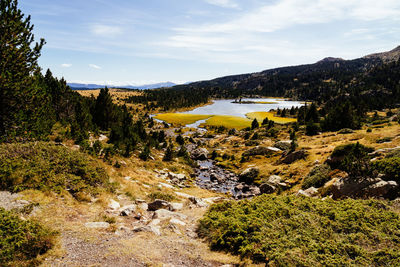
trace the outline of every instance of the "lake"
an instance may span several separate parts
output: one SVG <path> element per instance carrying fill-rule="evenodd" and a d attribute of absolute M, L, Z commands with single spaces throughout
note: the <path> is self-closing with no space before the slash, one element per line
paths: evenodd
<path fill-rule="evenodd" d="M 282 99 L 268 98 L 248 98 L 246 99 L 242 99 L 242 102 L 277 102 L 273 104 L 244 104 L 232 103 L 235 99 L 214 100 L 212 104 L 205 106 L 200 107 L 193 110 L 181 113 L 192 114 L 219 115 L 225 115 L 243 117 L 245 118 L 247 113 L 256 112 L 269 111 L 273 109 L 275 110 L 279 108 L 282 109 L 284 108 L 289 109 L 293 106 L 296 107 L 304 106 L 304 102 L 290 101 Z"/>

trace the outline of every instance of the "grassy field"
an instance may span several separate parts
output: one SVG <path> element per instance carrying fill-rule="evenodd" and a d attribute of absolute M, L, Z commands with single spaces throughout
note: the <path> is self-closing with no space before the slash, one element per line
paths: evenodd
<path fill-rule="evenodd" d="M 248 127 L 250 127 L 252 121 L 246 118 L 236 117 L 238 116 L 215 115 L 217 116 L 213 116 L 209 119 L 208 119 L 204 125 L 209 126 L 222 126 L 228 128 L 242 129 Z"/>
<path fill-rule="evenodd" d="M 166 113 L 164 114 L 159 114 L 154 117 L 156 119 L 164 121 L 168 123 L 178 124 L 181 125 L 185 125 L 194 123 L 199 120 L 204 120 L 211 117 L 213 115 L 199 115 L 193 114 L 173 113 Z"/>
<path fill-rule="evenodd" d="M 272 120 L 277 123 L 282 124 L 288 123 L 297 122 L 297 119 L 293 118 L 279 117 L 275 117 L 275 113 L 273 112 L 250 112 L 252 113 L 247 113 L 246 115 L 250 120 L 256 119 L 260 122 L 262 122 L 265 118 L 269 118 L 267 119 Z"/>

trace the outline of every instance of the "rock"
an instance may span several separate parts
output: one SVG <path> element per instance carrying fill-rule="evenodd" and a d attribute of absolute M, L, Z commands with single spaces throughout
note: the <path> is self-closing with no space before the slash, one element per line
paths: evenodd
<path fill-rule="evenodd" d="M 318 195 L 318 189 L 314 187 L 311 187 L 305 190 L 299 190 L 297 194 L 296 194 L 297 196 L 302 195 L 308 197 L 313 197 Z"/>
<path fill-rule="evenodd" d="M 120 208 L 120 204 L 116 201 L 112 199 L 110 199 L 110 203 L 109 203 L 108 207 L 113 210 L 116 210 Z"/>
<path fill-rule="evenodd" d="M 170 210 L 173 211 L 178 211 L 183 209 L 183 204 L 181 203 L 170 203 Z"/>
<path fill-rule="evenodd" d="M 286 151 L 284 150 L 289 150 L 291 147 L 291 141 L 289 140 L 281 140 L 283 141 L 279 141 L 274 144 L 274 148 L 275 147 L 281 150 Z"/>
<path fill-rule="evenodd" d="M 161 182 L 158 184 L 162 187 L 169 188 L 170 189 L 174 189 L 174 186 L 170 185 L 171 184 L 161 183 Z"/>
<path fill-rule="evenodd" d="M 148 210 L 148 204 L 146 203 L 140 203 L 138 206 L 141 210 L 146 211 Z"/>
<path fill-rule="evenodd" d="M 203 148 L 199 148 L 192 150 L 190 153 L 191 158 L 195 160 L 207 160 L 208 156 L 208 152 L 207 149 Z"/>
<path fill-rule="evenodd" d="M 180 180 L 186 180 L 187 179 L 185 175 L 183 174 L 177 174 L 177 176 L 176 177 Z"/>
<path fill-rule="evenodd" d="M 390 197 L 391 193 L 395 193 L 393 191 L 398 188 L 398 186 L 397 182 L 393 181 L 384 181 L 382 180 L 365 188 L 362 190 L 364 195 L 364 197 Z"/>
<path fill-rule="evenodd" d="M 208 206 L 202 199 L 194 197 L 190 197 L 189 199 L 192 203 L 198 207 L 208 207 Z"/>
<path fill-rule="evenodd" d="M 123 206 L 123 207 L 119 209 L 120 215 L 121 216 L 129 216 L 135 212 L 136 210 L 136 205 L 132 204 L 133 205 L 129 205 Z"/>
<path fill-rule="evenodd" d="M 108 139 L 108 137 L 102 134 L 101 133 L 98 139 L 100 141 L 104 141 Z"/>
<path fill-rule="evenodd" d="M 109 227 L 110 225 L 109 223 L 105 222 L 87 222 L 89 223 L 85 223 L 85 227 L 93 229 L 105 229 Z"/>
<path fill-rule="evenodd" d="M 346 197 L 363 198 L 367 198 L 371 197 L 378 198 L 391 198 L 395 193 L 398 188 L 397 182 L 393 181 L 385 181 L 380 178 L 341 178 L 334 181 L 330 187 L 330 191 L 334 199 L 338 199 Z"/>
<path fill-rule="evenodd" d="M 287 155 L 282 159 L 282 163 L 289 164 L 290 164 L 298 160 L 306 158 L 309 154 L 308 152 L 302 149 L 302 150 L 295 151 L 290 153 Z"/>
<path fill-rule="evenodd" d="M 243 182 L 249 184 L 253 183 L 254 179 L 259 175 L 259 169 L 255 167 L 250 167 L 252 168 L 248 168 L 242 172 L 239 176 L 239 182 Z"/>
<path fill-rule="evenodd" d="M 158 209 L 160 210 L 156 210 L 153 216 L 153 219 L 158 219 L 162 220 L 175 218 L 178 219 L 183 220 L 187 219 L 187 216 L 183 214 L 175 212 L 172 212 L 168 210 L 164 209 Z"/>
<path fill-rule="evenodd" d="M 255 147 L 250 149 L 242 153 L 244 154 L 241 155 L 246 156 L 264 155 L 269 155 L 281 152 L 281 149 L 274 147 L 267 147 L 261 146 L 257 146 Z"/>
<path fill-rule="evenodd" d="M 155 226 L 159 225 L 161 221 L 159 220 L 161 219 L 155 219 L 153 220 L 147 225 L 151 226 Z"/>
<path fill-rule="evenodd" d="M 159 227 L 157 226 L 152 226 L 146 225 L 148 226 L 140 226 L 134 227 L 132 231 L 135 232 L 149 232 L 153 233 L 158 236 L 161 236 L 161 232 Z"/>
<path fill-rule="evenodd" d="M 276 187 L 267 183 L 262 183 L 264 184 L 261 184 L 259 188 L 261 193 L 264 194 L 270 194 L 275 192 L 276 191 Z"/>
<path fill-rule="evenodd" d="M 178 219 L 172 218 L 170 221 L 170 223 L 176 225 L 185 226 L 186 224 L 186 223 Z"/>
<path fill-rule="evenodd" d="M 171 207 L 170 203 L 164 200 L 156 199 L 156 200 L 150 203 L 148 203 L 148 210 L 151 211 L 155 211 L 159 209 L 170 209 Z"/>
<path fill-rule="evenodd" d="M 371 153 L 369 153 L 369 156 L 374 157 L 382 156 L 382 155 L 386 154 L 395 150 L 400 150 L 400 146 L 396 146 L 398 147 L 389 148 L 385 148 L 379 149 Z"/>
<path fill-rule="evenodd" d="M 274 185 L 276 185 L 280 183 L 281 183 L 282 180 L 280 176 L 276 175 L 271 175 L 270 177 L 269 175 L 269 179 L 268 177 L 267 183 Z"/>

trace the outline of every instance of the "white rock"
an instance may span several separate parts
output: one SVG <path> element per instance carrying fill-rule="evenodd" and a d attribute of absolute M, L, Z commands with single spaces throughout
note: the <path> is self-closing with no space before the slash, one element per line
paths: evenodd
<path fill-rule="evenodd" d="M 148 204 L 146 203 L 140 203 L 138 206 L 141 210 L 146 211 L 148 210 Z"/>
<path fill-rule="evenodd" d="M 155 226 L 159 225 L 161 221 L 159 219 L 155 219 L 153 220 L 147 225 L 151 226 Z"/>
<path fill-rule="evenodd" d="M 135 212 L 136 210 L 136 205 L 132 204 L 133 205 L 128 205 L 124 206 L 121 208 L 119 210 L 121 216 L 128 216 Z"/>
<path fill-rule="evenodd" d="M 170 203 L 171 207 L 171 210 L 174 211 L 178 211 L 183 209 L 183 203 Z"/>
<path fill-rule="evenodd" d="M 175 188 L 173 186 L 169 184 L 159 182 L 161 183 L 158 184 L 162 187 L 173 189 Z"/>
<path fill-rule="evenodd" d="M 178 219 L 172 218 L 170 221 L 170 223 L 176 225 L 185 226 L 186 224 L 186 223 Z"/>
<path fill-rule="evenodd" d="M 146 225 L 148 226 L 140 226 L 133 228 L 132 232 L 151 232 L 159 236 L 161 236 L 161 232 L 159 227 L 157 226 L 152 226 Z"/>
<path fill-rule="evenodd" d="M 108 207 L 113 210 L 116 210 L 120 208 L 120 204 L 116 201 L 112 199 L 111 199 L 109 204 Z"/>
<path fill-rule="evenodd" d="M 87 222 L 89 223 L 85 223 L 85 227 L 93 229 L 104 229 L 109 227 L 110 225 L 109 223 L 105 222 Z"/>

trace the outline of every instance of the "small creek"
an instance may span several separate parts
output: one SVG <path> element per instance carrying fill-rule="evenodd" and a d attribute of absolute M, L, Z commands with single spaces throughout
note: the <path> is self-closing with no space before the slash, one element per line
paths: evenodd
<path fill-rule="evenodd" d="M 259 190 L 257 186 L 250 186 L 239 182 L 239 177 L 234 173 L 217 166 L 213 160 L 197 160 L 199 167 L 195 169 L 196 181 L 196 185 L 201 188 L 217 192 L 224 193 L 230 193 L 234 199 L 238 199 L 252 197 L 259 194 Z"/>

